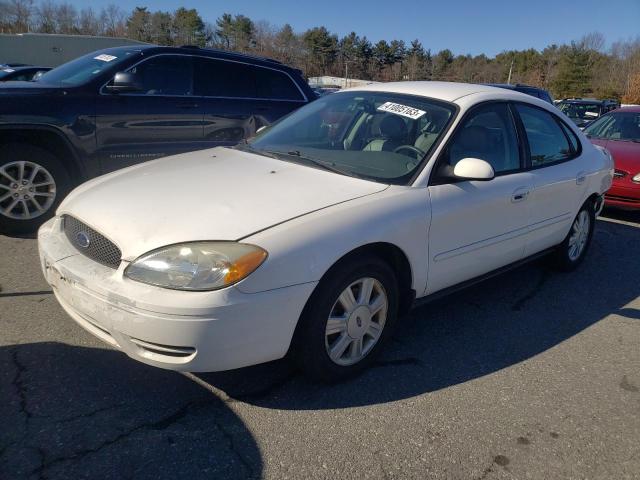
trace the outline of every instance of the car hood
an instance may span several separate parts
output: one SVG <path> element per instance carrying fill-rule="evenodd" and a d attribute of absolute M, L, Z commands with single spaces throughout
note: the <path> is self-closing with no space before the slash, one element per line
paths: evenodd
<path fill-rule="evenodd" d="M 614 160 L 614 165 L 616 169 L 622 170 L 633 175 L 640 173 L 640 143 L 628 141 L 597 139 L 591 139 L 592 143 L 599 145 L 607 149 L 611 154 Z"/>
<path fill-rule="evenodd" d="M 58 215 L 70 214 L 115 242 L 121 250 L 124 260 L 132 260 L 144 253 L 160 247 L 181 242 L 200 240 L 238 240 L 256 232 L 305 214 L 339 203 L 385 190 L 389 186 L 229 148 L 214 148 L 165 158 L 138 165 L 91 180 L 74 190 L 59 206 Z"/>
<path fill-rule="evenodd" d="M 39 82 L 25 81 L 9 81 L 5 82 L 0 82 L 0 95 L 11 95 L 13 96 L 17 94 L 31 95 L 57 93 L 62 93 L 65 89 L 53 85 L 45 84 Z"/>

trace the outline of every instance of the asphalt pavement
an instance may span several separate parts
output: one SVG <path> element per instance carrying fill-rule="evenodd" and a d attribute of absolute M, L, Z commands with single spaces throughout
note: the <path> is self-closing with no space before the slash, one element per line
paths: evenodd
<path fill-rule="evenodd" d="M 147 367 L 104 345 L 74 323 L 57 304 L 40 271 L 35 239 L 0 237 L 0 479 L 246 479 L 348 479 L 640 479 L 640 214 L 609 212 L 598 223 L 587 261 L 574 273 L 553 273 L 541 260 L 414 310 L 404 319 L 390 347 L 373 368 L 354 380 L 335 386 L 313 384 L 283 361 L 223 373 L 188 375 Z"/>

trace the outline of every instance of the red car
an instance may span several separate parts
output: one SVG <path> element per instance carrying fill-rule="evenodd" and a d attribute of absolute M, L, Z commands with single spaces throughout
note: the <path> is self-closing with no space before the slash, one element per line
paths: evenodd
<path fill-rule="evenodd" d="M 607 149 L 611 154 L 614 160 L 615 170 L 612 186 L 605 195 L 605 204 L 609 206 L 627 209 L 640 209 L 640 107 L 625 107 L 610 112 L 602 116 L 584 129 L 584 133 L 590 138 L 591 142 Z"/>

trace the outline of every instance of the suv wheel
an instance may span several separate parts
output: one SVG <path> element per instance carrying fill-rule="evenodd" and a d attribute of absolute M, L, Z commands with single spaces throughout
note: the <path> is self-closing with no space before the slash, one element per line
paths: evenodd
<path fill-rule="evenodd" d="M 0 233 L 13 234 L 28 234 L 36 231 L 38 227 L 53 215 L 57 206 L 70 188 L 71 182 L 68 174 L 56 157 L 41 148 L 26 144 L 8 144 L 0 147 L 0 206 Z"/>
<path fill-rule="evenodd" d="M 391 334 L 397 316 L 398 306 L 398 288 L 395 273 L 383 260 L 368 256 L 347 262 L 332 269 L 322 280 L 312 295 L 301 316 L 294 340 L 292 352 L 300 367 L 313 378 L 327 382 L 339 381 L 357 374 L 371 363 Z"/>

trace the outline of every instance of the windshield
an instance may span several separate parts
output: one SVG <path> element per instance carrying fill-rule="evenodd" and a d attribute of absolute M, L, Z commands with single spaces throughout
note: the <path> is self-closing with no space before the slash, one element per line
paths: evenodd
<path fill-rule="evenodd" d="M 341 92 L 322 97 L 296 111 L 262 132 L 249 142 L 249 148 L 267 155 L 294 162 L 334 171 L 347 175 L 366 178 L 386 183 L 406 183 L 446 129 L 455 111 L 454 106 L 448 103 L 416 96 L 377 92 Z"/>
<path fill-rule="evenodd" d="M 615 112 L 605 115 L 587 127 L 584 132 L 588 137 L 605 139 L 610 140 L 635 141 L 640 141 L 640 112 Z"/>
<path fill-rule="evenodd" d="M 43 83 L 54 84 L 65 86 L 75 86 L 83 84 L 89 81 L 104 71 L 122 63 L 122 62 L 141 51 L 138 49 L 133 49 L 127 50 L 121 49 L 98 51 L 78 58 L 62 65 L 42 75 L 38 80 Z"/>
<path fill-rule="evenodd" d="M 559 109 L 568 117 L 572 119 L 587 120 L 593 120 L 600 115 L 600 105 L 598 104 L 561 102 L 559 105 Z"/>

